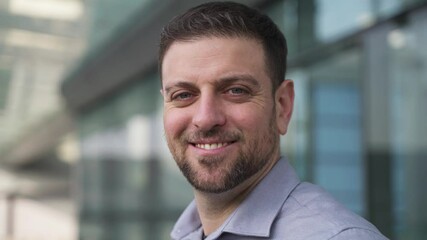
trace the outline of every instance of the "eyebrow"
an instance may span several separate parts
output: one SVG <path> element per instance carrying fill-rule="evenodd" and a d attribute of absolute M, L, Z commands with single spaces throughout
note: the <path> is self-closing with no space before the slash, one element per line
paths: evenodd
<path fill-rule="evenodd" d="M 221 78 L 216 81 L 215 81 L 214 85 L 217 87 L 225 86 L 230 85 L 236 82 L 241 81 L 247 82 L 254 87 L 259 88 L 260 86 L 259 82 L 251 75 L 247 74 L 237 74 L 233 75 L 227 76 Z"/>
<path fill-rule="evenodd" d="M 217 88 L 220 88 L 234 83 L 240 81 L 249 82 L 249 84 L 256 88 L 260 88 L 260 83 L 252 76 L 248 74 L 233 74 L 231 75 L 222 77 L 214 81 L 213 85 Z M 192 82 L 188 81 L 180 81 L 176 83 L 175 83 L 171 86 L 165 86 L 165 92 L 166 94 L 175 88 L 197 89 L 197 85 Z"/>
<path fill-rule="evenodd" d="M 194 89 L 196 88 L 196 85 L 194 83 L 185 81 L 181 81 L 176 83 L 171 86 L 167 86 L 167 88 L 165 85 L 165 92 L 166 94 L 171 91 L 171 89 L 175 88 L 179 88 Z"/>

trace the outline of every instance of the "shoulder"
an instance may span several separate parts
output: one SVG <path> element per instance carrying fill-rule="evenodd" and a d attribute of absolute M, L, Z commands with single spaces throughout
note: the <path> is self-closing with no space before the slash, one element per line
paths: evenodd
<path fill-rule="evenodd" d="M 348 228 L 350 229 L 345 229 L 332 237 L 328 239 L 331 240 L 361 240 L 359 239 L 368 240 L 384 240 L 388 239 L 386 238 L 381 234 L 377 231 L 375 231 L 363 228 Z"/>
<path fill-rule="evenodd" d="M 386 239 L 372 224 L 356 214 L 348 210 L 342 205 L 336 201 L 333 197 L 321 188 L 315 185 L 307 183 L 300 183 L 292 192 L 288 197 L 285 202 L 271 229 L 273 238 L 282 239 L 285 235 L 292 236 L 291 239 L 330 239 L 334 240 L 347 239 Z M 356 236 L 353 238 L 350 236 Z"/>

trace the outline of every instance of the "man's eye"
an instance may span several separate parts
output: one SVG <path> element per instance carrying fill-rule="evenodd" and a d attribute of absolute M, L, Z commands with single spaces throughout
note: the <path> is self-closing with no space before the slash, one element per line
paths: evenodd
<path fill-rule="evenodd" d="M 239 95 L 247 93 L 248 92 L 244 89 L 240 88 L 232 88 L 228 90 L 228 92 L 234 95 Z"/>
<path fill-rule="evenodd" d="M 193 95 L 191 93 L 187 92 L 185 92 L 177 94 L 172 97 L 173 100 L 185 100 L 191 98 Z"/>

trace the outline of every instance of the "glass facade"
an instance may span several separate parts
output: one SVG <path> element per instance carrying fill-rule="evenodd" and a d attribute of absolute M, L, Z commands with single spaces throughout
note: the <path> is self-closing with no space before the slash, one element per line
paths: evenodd
<path fill-rule="evenodd" d="M 409 17 L 407 25 L 398 26 L 387 33 L 388 51 L 390 58 L 388 72 L 390 82 L 389 91 L 389 113 L 390 125 L 393 178 L 392 182 L 393 190 L 395 225 L 399 239 L 424 239 L 427 235 L 427 213 L 421 210 L 427 199 L 427 195 L 424 184 L 422 183 L 423 173 L 427 167 L 427 142 L 425 137 L 427 133 L 427 111 L 423 103 L 427 102 L 427 49 L 425 45 L 427 38 L 427 31 L 419 31 L 427 25 L 427 12 L 420 12 Z"/>
<path fill-rule="evenodd" d="M 60 95 L 58 91 L 62 78 L 65 74 L 67 67 L 79 58 L 86 48 L 85 41 L 85 10 L 83 4 L 79 1 L 70 1 L 64 2 L 45 0 L 41 0 L 39 5 L 31 1 L 13 0 L 1 0 L 0 5 L 0 145 L 0 155 L 7 157 L 11 149 L 29 130 L 36 128 L 47 118 L 60 112 L 62 104 Z"/>
<path fill-rule="evenodd" d="M 89 33 L 89 41 L 90 51 L 96 51 L 105 46 L 107 42 L 114 40 L 116 36 L 119 36 L 122 32 L 130 29 L 130 19 L 143 11 L 146 16 L 153 7 L 149 5 L 152 0 L 124 0 L 120 1 L 108 0 L 89 0 L 87 4 L 88 9 L 91 20 L 89 24 L 89 28 L 94 30 Z M 120 12 L 116 10 L 120 8 Z"/>
<path fill-rule="evenodd" d="M 61 82 L 68 70 L 86 51 L 87 16 L 85 1 L 77 0 L 60 1 L 56 0 L 40 0 L 36 1 L 18 0 L 0 0 L 0 200 L 5 207 L 0 212 L 0 239 L 58 239 L 71 240 L 76 238 L 77 230 L 75 207 L 71 190 L 73 184 L 70 172 L 73 167 L 73 149 L 65 153 L 60 151 L 60 145 L 65 146 L 65 141 L 73 143 L 72 134 L 65 137 L 72 130 L 72 121 L 64 107 L 64 102 L 60 90 Z"/>
<path fill-rule="evenodd" d="M 313 181 L 327 188 L 341 202 L 346 203 L 349 208 L 359 214 L 364 214 L 364 177 L 362 139 L 362 124 L 361 93 L 359 68 L 360 64 L 360 55 L 356 48 L 345 52 L 336 53 L 331 59 L 326 59 L 320 63 L 314 65 L 310 70 L 312 85 L 312 94 L 310 104 L 312 108 L 312 155 Z"/>
<path fill-rule="evenodd" d="M 290 136 L 288 141 L 295 141 L 295 145 L 287 150 L 302 177 L 324 187 L 349 208 L 371 220 L 384 233 L 392 239 L 423 239 L 427 237 L 427 214 L 419 203 L 426 202 L 426 191 L 423 187 L 421 173 L 427 169 L 425 162 L 427 141 L 425 137 L 427 109 L 421 104 L 426 101 L 425 87 L 427 83 L 426 65 L 427 61 L 425 44 L 427 33 L 427 9 L 410 11 L 389 20 L 384 20 L 424 1 L 334 1 L 330 0 L 306 1 L 276 1 L 265 9 L 287 35 L 290 52 L 289 72 L 287 77 L 296 81 L 296 112 L 293 124 L 298 132 Z M 301 118 L 300 112 L 308 113 Z"/>

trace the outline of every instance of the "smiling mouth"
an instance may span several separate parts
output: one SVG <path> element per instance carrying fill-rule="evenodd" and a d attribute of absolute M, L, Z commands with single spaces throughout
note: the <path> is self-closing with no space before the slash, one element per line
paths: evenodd
<path fill-rule="evenodd" d="M 202 149 L 208 150 L 212 150 L 224 147 L 232 143 L 233 142 L 225 142 L 223 143 L 218 143 L 202 144 L 192 144 L 196 147 Z"/>

